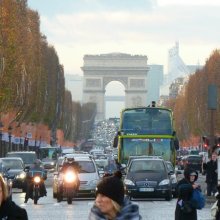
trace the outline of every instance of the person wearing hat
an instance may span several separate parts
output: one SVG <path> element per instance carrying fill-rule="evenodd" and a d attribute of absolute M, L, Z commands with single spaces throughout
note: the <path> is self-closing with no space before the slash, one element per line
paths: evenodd
<path fill-rule="evenodd" d="M 188 168 L 187 167 L 184 171 L 184 178 L 179 181 L 177 185 L 177 189 L 178 195 L 175 212 L 175 220 L 197 220 L 197 211 L 191 199 L 194 188 L 195 189 L 200 187 L 196 182 L 196 181 L 198 178 L 198 173 L 196 170 Z"/>
<path fill-rule="evenodd" d="M 124 189 L 124 185 L 121 179 L 122 175 L 120 171 L 116 171 L 113 176 L 104 177 L 98 184 L 96 190 L 96 198 L 94 206 L 91 208 L 88 220 L 138 220 L 142 219 L 142 218 L 139 213 L 139 209 L 138 205 L 134 204 L 126 197 L 125 198 Z"/>

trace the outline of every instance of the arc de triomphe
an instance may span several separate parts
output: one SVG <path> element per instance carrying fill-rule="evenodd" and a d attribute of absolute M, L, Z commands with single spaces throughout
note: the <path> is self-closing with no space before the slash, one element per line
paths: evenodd
<path fill-rule="evenodd" d="M 125 107 L 129 107 L 146 106 L 147 94 L 146 82 L 148 69 L 147 64 L 147 56 L 137 55 L 133 55 L 121 53 L 109 53 L 111 54 L 91 55 L 84 55 L 84 64 L 81 68 L 84 74 L 83 81 L 83 103 L 91 102 L 95 102 L 97 106 L 97 111 L 96 120 L 105 120 L 105 89 L 108 83 L 112 81 L 119 81 L 124 85 L 125 89 Z"/>

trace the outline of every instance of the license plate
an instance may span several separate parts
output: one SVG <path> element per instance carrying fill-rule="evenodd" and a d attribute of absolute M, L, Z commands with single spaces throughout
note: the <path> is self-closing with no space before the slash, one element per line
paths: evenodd
<path fill-rule="evenodd" d="M 139 191 L 142 192 L 153 192 L 154 190 L 154 188 L 140 188 Z"/>

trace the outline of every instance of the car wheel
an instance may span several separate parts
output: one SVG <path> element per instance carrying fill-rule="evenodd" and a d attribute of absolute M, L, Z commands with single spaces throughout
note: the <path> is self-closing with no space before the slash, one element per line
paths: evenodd
<path fill-rule="evenodd" d="M 173 192 L 173 198 L 177 198 L 177 192 L 175 192 L 177 191 Z"/>
<path fill-rule="evenodd" d="M 53 192 L 53 198 L 57 198 L 57 193 Z"/>
<path fill-rule="evenodd" d="M 62 201 L 63 198 L 62 197 L 60 194 L 57 194 L 57 201 L 58 203 Z"/>
<path fill-rule="evenodd" d="M 25 185 L 22 189 L 23 194 L 25 191 L 26 193 L 26 189 Z"/>
<path fill-rule="evenodd" d="M 169 192 L 169 193 L 165 198 L 166 201 L 171 201 L 172 199 L 172 192 Z"/>

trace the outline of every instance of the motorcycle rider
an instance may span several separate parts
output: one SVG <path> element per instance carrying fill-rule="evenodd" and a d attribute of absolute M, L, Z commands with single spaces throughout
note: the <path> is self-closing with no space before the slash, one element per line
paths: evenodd
<path fill-rule="evenodd" d="M 41 177 L 43 181 L 41 181 L 40 186 L 40 192 L 42 197 L 45 196 L 47 196 L 47 193 L 46 188 L 44 182 L 47 178 L 47 171 L 43 168 L 41 166 L 41 161 L 37 159 L 32 166 L 28 169 L 26 181 L 27 185 L 26 188 L 26 192 L 24 204 L 25 202 L 26 204 L 29 198 L 33 199 L 33 179 L 35 176 L 40 174 Z"/>
<path fill-rule="evenodd" d="M 79 173 L 80 169 L 80 165 L 75 160 L 73 157 L 66 157 L 64 161 L 63 165 L 60 171 L 63 174 L 65 174 L 67 170 L 71 169 L 77 174 Z M 79 188 L 80 182 L 78 177 L 77 184 L 77 191 Z"/>

